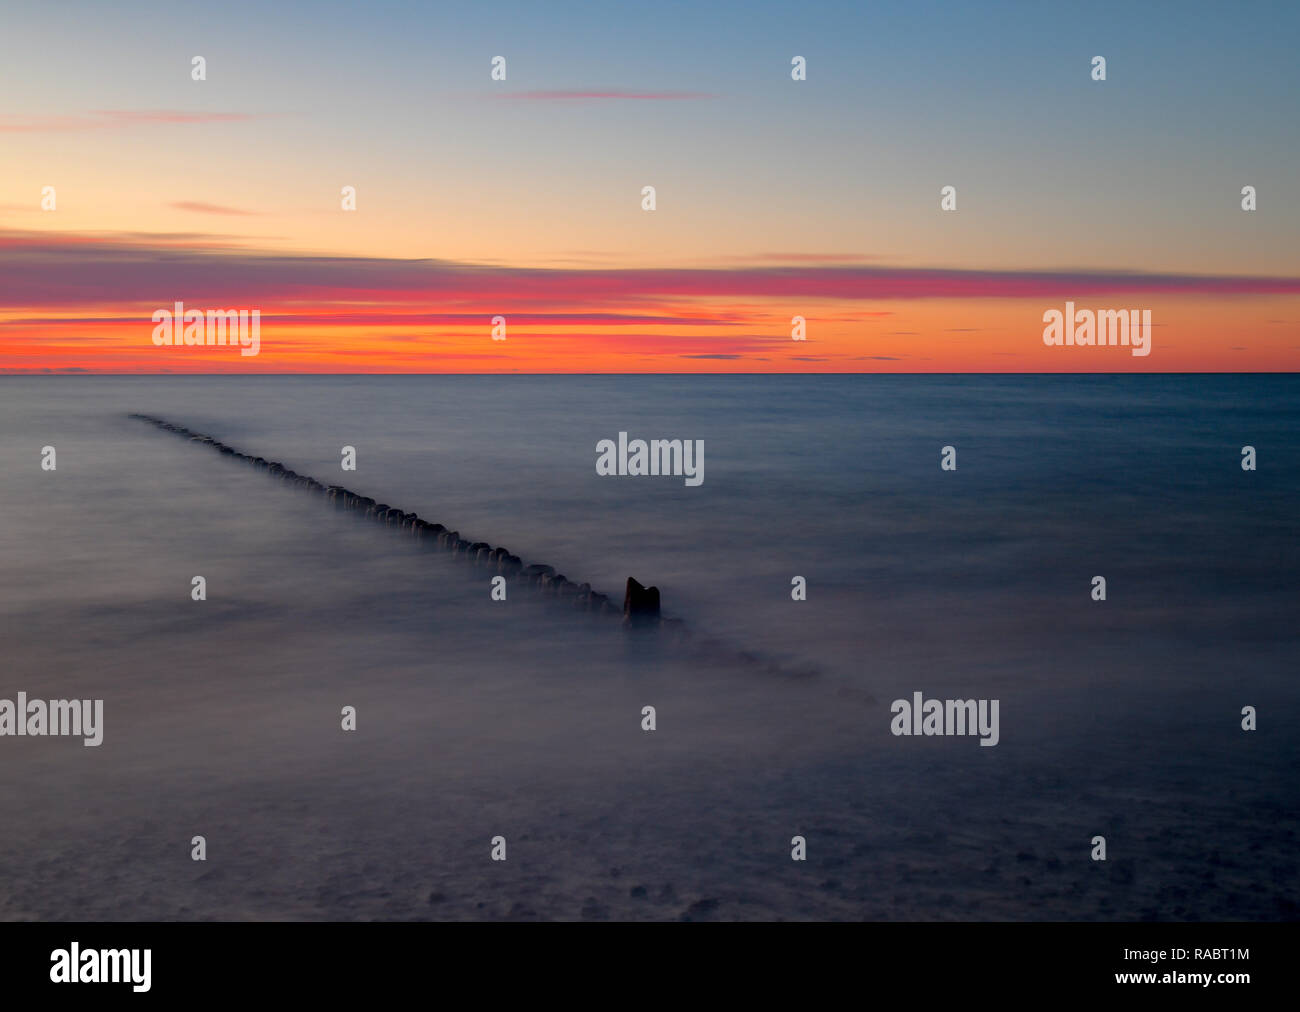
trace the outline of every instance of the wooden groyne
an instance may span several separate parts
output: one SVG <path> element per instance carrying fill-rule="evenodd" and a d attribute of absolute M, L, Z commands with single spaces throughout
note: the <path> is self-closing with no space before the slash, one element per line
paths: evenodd
<path fill-rule="evenodd" d="M 645 587 L 629 576 L 620 608 L 609 596 L 593 589 L 589 583 L 575 583 L 556 571 L 553 566 L 537 563 L 528 564 L 506 548 L 464 538 L 459 531 L 419 517 L 417 513 L 373 499 L 339 485 L 328 485 L 271 460 L 245 453 L 212 437 L 150 415 L 134 413 L 130 416 L 195 443 L 207 446 L 222 455 L 244 463 L 278 481 L 324 499 L 334 509 L 383 526 L 410 537 L 418 546 L 447 553 L 471 566 L 506 577 L 513 585 L 522 586 L 600 619 L 620 620 L 627 629 L 661 629 L 683 636 L 685 632 L 682 621 L 661 617 L 659 590 L 654 587 Z"/>
<path fill-rule="evenodd" d="M 414 512 L 376 500 L 339 485 L 329 485 L 296 472 L 281 463 L 240 451 L 213 437 L 151 415 L 132 413 L 130 417 L 147 423 L 261 471 L 275 480 L 320 498 L 336 510 L 389 529 L 407 538 L 419 548 L 445 553 L 479 570 L 505 577 L 512 584 L 551 599 L 557 605 L 631 632 L 655 634 L 649 638 L 682 645 L 691 657 L 703 663 L 736 667 L 789 677 L 808 677 L 819 672 L 806 665 L 793 669 L 713 639 L 695 637 L 680 619 L 662 617 L 659 590 L 628 577 L 621 606 L 611 596 L 597 591 L 588 583 L 574 583 L 549 565 L 527 562 L 504 547 L 468 538 L 442 524 L 426 520 Z"/>

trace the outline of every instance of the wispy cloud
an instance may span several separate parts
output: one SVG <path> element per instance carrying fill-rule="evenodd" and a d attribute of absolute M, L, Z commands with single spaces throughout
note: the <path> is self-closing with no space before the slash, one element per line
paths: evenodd
<path fill-rule="evenodd" d="M 849 264 L 883 260 L 884 256 L 876 255 L 841 253 L 791 252 L 768 252 L 764 253 L 718 257 L 709 262 L 718 263 L 770 263 L 791 264 L 802 263 L 823 264 L 842 263 Z"/>
<path fill-rule="evenodd" d="M 232 207 L 196 201 L 179 201 L 170 202 L 168 206 L 182 210 L 198 213 L 218 215 L 247 216 L 255 216 L 260 213 Z"/>
<path fill-rule="evenodd" d="M 683 91 L 636 91 L 616 89 L 594 89 L 590 90 L 533 90 L 501 92 L 486 96 L 496 100 L 580 102 L 585 101 L 619 100 L 640 101 L 673 101 L 710 99 L 718 96 L 710 93 Z"/>
<path fill-rule="evenodd" d="M 339 327 L 395 326 L 437 328 L 460 325 L 485 327 L 493 314 L 479 313 L 348 312 L 323 311 L 318 313 L 263 313 L 261 320 L 267 324 L 275 323 L 293 326 L 312 324 Z M 608 328 L 651 325 L 662 327 L 736 327 L 741 321 L 694 315 L 640 315 L 636 314 L 559 312 L 555 313 L 511 313 L 508 318 L 512 328 L 528 327 L 547 328 Z M 73 315 L 16 317 L 8 321 L 13 324 L 58 327 L 130 323 L 149 317 L 130 313 L 119 315 Z M 392 334 L 393 339 L 402 339 L 405 335 Z"/>
<path fill-rule="evenodd" d="M 1300 295 L 1300 277 L 1077 270 L 995 270 L 869 266 L 759 266 L 724 268 L 638 268 L 576 269 L 492 266 L 444 260 L 287 254 L 96 235 L 13 231 L 0 232 L 0 306 L 56 306 L 66 310 L 85 304 L 156 302 L 160 296 L 308 305 L 317 313 L 426 311 L 432 305 L 443 313 L 476 312 L 507 305 L 524 314 L 575 310 L 656 315 L 658 305 L 686 300 L 823 298 L 850 301 L 932 299 L 1031 298 L 1049 301 L 1101 295 Z"/>
<path fill-rule="evenodd" d="M 255 114 L 228 112 L 203 112 L 172 110 L 96 110 L 81 114 L 50 115 L 44 114 L 0 114 L 0 132 L 20 133 L 31 132 L 60 132 L 110 129 L 140 126 L 234 122 L 256 119 Z"/>

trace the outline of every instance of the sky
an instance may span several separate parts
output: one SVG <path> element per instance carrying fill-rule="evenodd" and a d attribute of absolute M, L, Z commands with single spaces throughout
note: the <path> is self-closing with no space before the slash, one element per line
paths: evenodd
<path fill-rule="evenodd" d="M 1300 115 L 1300 5 L 1279 3 L 672 3 L 31 3 L 9 0 L 0 10 L 0 364 L 5 372 L 903 372 L 1290 371 L 1300 367 Z M 1070 301 L 1080 308 L 1151 310 L 1153 350 L 1044 346 L 1044 313 Z M 221 347 L 156 347 L 152 314 L 179 301 L 187 308 L 258 310 L 261 350 L 252 357 Z M 956 211 L 940 209 L 943 186 L 956 187 Z M 1106 57 L 1106 80 L 1091 79 L 1095 55 Z M 356 211 L 342 210 L 343 187 L 355 187 Z M 805 57 L 806 80 L 791 79 L 793 57 Z M 1246 185 L 1256 188 L 1256 211 L 1241 209 Z M 504 56 L 506 80 L 492 80 L 493 57 Z M 805 318 L 805 340 L 792 340 L 794 316 Z M 655 187 L 655 210 L 643 210 L 643 187 Z M 192 79 L 193 57 L 204 57 L 206 79 Z"/>

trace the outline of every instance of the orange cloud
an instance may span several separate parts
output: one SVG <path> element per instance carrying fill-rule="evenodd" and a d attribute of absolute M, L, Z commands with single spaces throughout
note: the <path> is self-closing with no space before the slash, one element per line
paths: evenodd
<path fill-rule="evenodd" d="M 769 265 L 690 269 L 542 269 L 423 260 L 268 253 L 236 247 L 218 248 L 206 241 L 164 243 L 141 237 L 12 232 L 0 234 L 0 367 L 20 371 L 66 368 L 119 372 L 429 372 L 952 371 L 1266 371 L 1295 369 L 1300 362 L 1297 326 L 1300 278 L 1109 271 L 963 270 L 862 265 Z M 1042 313 L 1068 300 L 1082 305 L 1151 308 L 1156 325 L 1152 356 L 1135 359 L 1126 348 L 1049 348 L 1042 343 Z M 150 341 L 152 312 L 178 301 L 190 308 L 257 309 L 262 314 L 261 355 L 241 358 L 221 348 L 156 348 Z M 807 341 L 791 341 L 791 318 L 807 320 Z M 506 318 L 507 340 L 492 341 L 492 320 Z"/>

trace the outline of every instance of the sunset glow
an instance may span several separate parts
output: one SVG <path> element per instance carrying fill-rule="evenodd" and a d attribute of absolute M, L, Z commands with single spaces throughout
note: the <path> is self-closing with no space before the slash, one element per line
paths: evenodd
<path fill-rule="evenodd" d="M 57 49 L 16 46 L 5 73 L 21 81 L 0 110 L 0 370 L 8 372 L 753 372 L 1290 371 L 1300 366 L 1300 216 L 1285 174 L 1300 146 L 1287 96 L 1296 94 L 1294 60 L 1262 58 L 1286 33 L 1240 45 L 1225 31 L 1214 74 L 1205 74 L 1155 13 L 1129 12 L 1125 37 L 1105 40 L 1121 75 L 1098 85 L 1087 78 L 1088 34 L 1045 56 L 1039 38 L 1070 38 L 1068 15 L 1010 4 L 1007 17 L 942 8 L 943 33 L 919 4 L 882 11 L 745 7 L 746 30 L 772 50 L 769 65 L 736 55 L 724 11 L 682 8 L 637 20 L 638 45 L 620 44 L 621 18 L 593 21 L 581 4 L 543 12 L 528 4 L 454 23 L 416 5 L 375 12 L 362 39 L 325 4 L 312 20 L 256 10 L 257 33 L 205 25 L 205 79 L 192 79 L 189 19 L 159 6 L 141 32 L 95 6 L 77 9 L 76 29 L 49 24 L 65 16 L 34 5 L 8 17 L 11 40 L 65 32 Z M 261 312 L 262 352 L 242 359 L 215 348 L 154 348 L 151 314 L 174 303 Z M 1043 346 L 1043 313 L 1066 303 L 1153 311 L 1153 353 Z M 807 59 L 807 80 L 791 81 L 789 49 Z M 495 53 L 510 57 L 505 81 L 489 76 Z M 1243 184 L 1258 191 L 1258 211 L 1241 208 Z M 942 187 L 954 187 L 956 212 L 940 210 Z M 806 320 L 806 341 L 791 340 L 795 316 Z M 496 316 L 506 318 L 506 340 L 491 339 Z M 642 208 L 643 187 L 656 188 L 655 210 Z M 933 53 L 924 69 L 905 54 Z"/>

